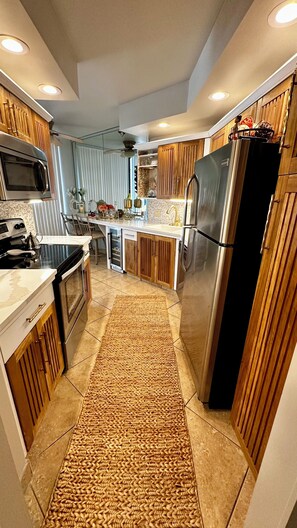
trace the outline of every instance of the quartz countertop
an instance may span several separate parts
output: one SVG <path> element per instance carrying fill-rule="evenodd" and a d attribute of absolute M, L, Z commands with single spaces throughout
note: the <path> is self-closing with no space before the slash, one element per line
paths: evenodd
<path fill-rule="evenodd" d="M 160 224 L 149 222 L 143 220 L 137 219 L 130 219 L 132 220 L 122 219 L 106 220 L 98 218 L 89 218 L 90 222 L 103 226 L 113 227 L 112 226 L 120 227 L 123 229 L 129 229 L 135 231 L 158 235 L 163 236 L 167 236 L 173 238 L 180 239 L 182 234 L 182 227 L 177 226 L 173 226 L 166 224 Z"/>
<path fill-rule="evenodd" d="M 11 269 L 7 270 L 0 270 L 0 332 L 14 319 L 15 319 L 25 306 L 37 293 L 54 280 L 56 273 L 56 269 Z M 82 245 L 84 250 L 88 250 L 88 247 L 91 237 L 87 236 L 43 236 L 41 243 L 46 244 L 59 244 Z"/>
<path fill-rule="evenodd" d="M 87 251 L 88 249 L 89 242 L 91 241 L 91 237 L 89 236 L 74 236 L 70 235 L 62 236 L 52 236 L 44 235 L 41 241 L 41 244 L 59 244 L 78 245 L 82 245 L 84 251 Z"/>
<path fill-rule="evenodd" d="M 50 269 L 15 269 L 11 270 L 0 270 L 0 332 L 14 319 L 31 300 L 35 295 L 54 280 L 56 274 L 56 270 Z"/>

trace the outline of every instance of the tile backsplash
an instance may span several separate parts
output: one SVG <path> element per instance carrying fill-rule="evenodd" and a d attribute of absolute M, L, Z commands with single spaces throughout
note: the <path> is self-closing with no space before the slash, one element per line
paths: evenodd
<path fill-rule="evenodd" d="M 147 199 L 147 211 L 148 221 L 152 223 L 161 224 L 168 224 L 172 221 L 173 217 L 173 212 L 167 215 L 166 211 L 173 205 L 177 208 L 177 212 L 182 222 L 183 218 L 184 206 L 184 201 L 176 201 L 156 199 Z"/>
<path fill-rule="evenodd" d="M 25 224 L 27 231 L 29 232 L 31 231 L 35 233 L 35 225 L 32 205 L 28 203 L 17 201 L 0 201 L 0 219 L 15 218 L 22 218 Z"/>

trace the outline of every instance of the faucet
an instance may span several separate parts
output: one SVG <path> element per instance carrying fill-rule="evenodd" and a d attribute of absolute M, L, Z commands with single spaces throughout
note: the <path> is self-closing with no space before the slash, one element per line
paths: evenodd
<path fill-rule="evenodd" d="M 170 215 L 171 212 L 174 211 L 174 215 L 173 220 L 169 225 L 176 226 L 180 226 L 181 222 L 180 217 L 178 213 L 177 207 L 175 205 L 171 205 L 166 212 L 166 214 Z"/>

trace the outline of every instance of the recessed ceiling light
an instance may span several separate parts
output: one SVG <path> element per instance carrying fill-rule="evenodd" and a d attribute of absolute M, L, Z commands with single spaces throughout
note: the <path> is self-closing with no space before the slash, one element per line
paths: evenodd
<path fill-rule="evenodd" d="M 0 46 L 3 50 L 8 52 L 13 53 L 20 55 L 25 54 L 29 52 L 29 48 L 27 44 L 19 39 L 15 37 L 8 35 L 0 35 Z"/>
<path fill-rule="evenodd" d="M 275 7 L 271 12 L 268 17 L 268 22 L 270 26 L 275 27 L 286 27 L 293 24 L 297 22 L 297 1 L 288 0 L 283 2 Z"/>
<path fill-rule="evenodd" d="M 165 122 L 162 122 L 157 125 L 161 128 L 165 128 L 169 126 L 169 124 Z"/>
<path fill-rule="evenodd" d="M 58 95 L 62 93 L 62 91 L 60 88 L 53 85 L 45 84 L 40 84 L 38 87 L 41 92 L 47 95 Z"/>
<path fill-rule="evenodd" d="M 213 93 L 208 96 L 209 99 L 215 101 L 220 101 L 225 99 L 229 97 L 229 93 L 220 91 L 218 92 Z"/>

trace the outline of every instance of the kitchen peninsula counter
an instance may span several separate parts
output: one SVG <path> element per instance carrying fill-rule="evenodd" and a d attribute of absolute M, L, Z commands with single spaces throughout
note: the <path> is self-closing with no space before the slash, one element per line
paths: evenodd
<path fill-rule="evenodd" d="M 89 221 L 94 224 L 101 226 L 110 227 L 117 227 L 134 231 L 157 235 L 170 237 L 172 238 L 181 239 L 182 231 L 182 227 L 177 226 L 173 226 L 166 224 L 159 224 L 145 221 L 138 219 L 113 219 L 115 220 L 108 219 L 104 219 L 93 217 L 89 217 Z M 84 215 L 80 215 L 83 217 Z"/>

